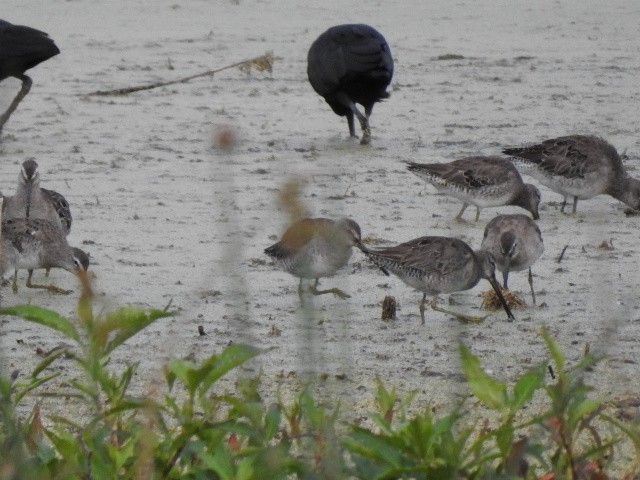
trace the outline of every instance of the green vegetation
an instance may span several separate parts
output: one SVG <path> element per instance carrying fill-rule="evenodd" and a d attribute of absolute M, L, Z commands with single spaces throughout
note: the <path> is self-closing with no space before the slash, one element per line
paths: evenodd
<path fill-rule="evenodd" d="M 73 345 L 50 352 L 25 382 L 0 377 L 0 479 L 273 479 L 545 479 L 635 479 L 640 475 L 640 425 L 608 415 L 605 404 L 590 397 L 583 373 L 598 361 L 588 354 L 576 365 L 568 366 L 562 352 L 545 331 L 541 332 L 551 360 L 526 371 L 511 387 L 485 373 L 478 360 L 465 345 L 459 346 L 462 366 L 472 396 L 453 409 L 438 417 L 429 409 L 409 416 L 406 412 L 413 395 L 404 398 L 377 379 L 377 412 L 371 413 L 372 428 L 341 423 L 338 409 L 329 409 L 317 403 L 308 392 L 302 392 L 290 406 L 279 402 L 267 405 L 260 399 L 260 377 L 238 380 L 234 395 L 219 391 L 218 379 L 262 352 L 247 345 L 233 345 L 197 364 L 187 360 L 174 360 L 165 367 L 166 392 L 161 399 L 137 398 L 128 393 L 137 366 L 133 364 L 116 374 L 109 367 L 109 355 L 125 341 L 159 319 L 172 314 L 168 311 L 125 307 L 110 313 L 94 314 L 90 296 L 82 296 L 73 320 L 35 306 L 2 307 L 0 314 L 18 316 L 62 333 Z M 89 409 L 80 417 L 46 417 L 37 403 L 28 419 L 17 418 L 16 409 L 27 396 L 56 396 L 50 381 L 58 375 L 48 368 L 63 357 L 72 360 L 83 373 L 83 379 L 70 382 L 74 394 L 64 393 Z M 535 395 L 545 400 L 538 412 L 531 413 L 526 406 Z"/>

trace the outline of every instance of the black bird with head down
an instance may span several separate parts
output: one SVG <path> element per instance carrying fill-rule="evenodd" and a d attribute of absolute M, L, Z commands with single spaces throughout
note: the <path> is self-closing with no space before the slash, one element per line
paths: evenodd
<path fill-rule="evenodd" d="M 14 25 L 0 18 L 0 82 L 9 77 L 14 77 L 22 82 L 22 87 L 5 113 L 0 116 L 0 131 L 20 102 L 30 90 L 32 83 L 31 78 L 24 72 L 61 52 L 47 34 L 39 30 L 26 26 Z"/>
<path fill-rule="evenodd" d="M 372 27 L 364 24 L 347 24 L 331 27 L 316 39 L 311 46 L 308 53 L 308 66 L 307 70 L 309 81 L 316 92 L 323 97 L 337 115 L 346 116 L 351 137 L 357 138 L 354 123 L 354 116 L 358 118 L 362 131 L 361 144 L 369 144 L 371 135 L 369 121 L 374 104 L 390 96 L 386 89 L 393 76 L 393 61 L 389 47 L 384 37 Z M 364 116 L 358 109 L 356 104 L 361 104 L 365 110 Z"/>

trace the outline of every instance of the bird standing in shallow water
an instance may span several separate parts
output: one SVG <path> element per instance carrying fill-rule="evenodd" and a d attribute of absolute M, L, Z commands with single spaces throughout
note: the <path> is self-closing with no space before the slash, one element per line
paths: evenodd
<path fill-rule="evenodd" d="M 506 154 L 512 156 L 513 163 L 522 173 L 530 175 L 552 190 L 563 195 L 564 199 L 560 212 L 564 212 L 568 197 L 573 197 L 573 213 L 576 213 L 578 199 L 588 199 L 601 194 L 607 194 L 619 200 L 635 210 L 640 209 L 640 180 L 629 177 L 623 165 L 620 156 L 614 147 L 602 138 L 586 135 L 570 135 L 547 140 L 540 143 L 523 147 L 509 148 L 502 151 Z"/>
<path fill-rule="evenodd" d="M 463 207 L 455 218 L 460 221 L 463 213 L 470 203 L 476 207 L 477 211 L 475 220 L 478 221 L 481 208 L 507 205 L 518 206 L 530 212 L 535 220 L 539 218 L 538 208 L 541 196 L 539 190 L 533 185 L 523 183 L 522 179 L 516 168 L 506 159 L 498 157 L 486 157 L 477 156 L 460 159 L 447 163 L 421 164 L 407 161 L 409 171 L 430 183 L 439 191 L 463 201 Z"/>
<path fill-rule="evenodd" d="M 0 260 L 0 270 L 3 274 L 9 269 L 20 270 L 18 269 L 62 268 L 77 275 L 81 272 L 86 272 L 89 266 L 89 258 L 86 253 L 77 248 L 70 247 L 62 230 L 47 220 L 39 219 L 15 218 L 2 221 L 2 256 Z M 70 291 L 61 289 L 53 285 L 34 285 L 28 279 L 27 288 L 41 288 L 58 293 L 70 293 Z M 17 293 L 17 285 L 14 276 L 13 291 Z"/>
<path fill-rule="evenodd" d="M 356 138 L 354 116 L 358 118 L 362 131 L 361 144 L 369 144 L 371 135 L 369 120 L 374 104 L 390 96 L 386 89 L 392 79 L 394 66 L 390 50 L 385 38 L 374 28 L 363 24 L 346 24 L 331 27 L 317 38 L 309 49 L 307 70 L 309 81 L 316 92 L 323 97 L 337 115 L 347 117 L 350 136 Z M 358 109 L 356 104 L 361 104 L 365 110 L 364 116 Z"/>
<path fill-rule="evenodd" d="M 455 238 L 432 236 L 425 236 L 392 247 L 372 249 L 361 246 L 363 253 L 387 275 L 391 272 L 408 285 L 424 293 L 420 306 L 421 322 L 426 323 L 424 318 L 426 295 L 432 295 L 431 309 L 449 314 L 463 321 L 480 321 L 487 317 L 475 317 L 449 311 L 437 306 L 437 294 L 450 293 L 471 289 L 483 278 L 490 282 L 510 320 L 515 319 L 501 292 L 495 276 L 495 261 L 492 254 L 483 250 L 474 251 L 463 241 Z"/>
<path fill-rule="evenodd" d="M 59 49 L 46 33 L 26 26 L 15 25 L 0 19 L 0 82 L 9 77 L 14 77 L 22 82 L 22 87 L 4 114 L 0 115 L 0 131 L 20 102 L 30 90 L 32 83 L 31 78 L 25 74 L 25 71 L 60 53 Z"/>
<path fill-rule="evenodd" d="M 317 286 L 320 278 L 333 276 L 338 270 L 346 265 L 351 256 L 353 246 L 361 244 L 361 233 L 359 225 L 352 220 L 346 218 L 336 221 L 324 218 L 305 218 L 296 222 L 287 229 L 279 241 L 265 250 L 266 254 L 272 258 L 279 267 L 295 276 L 300 278 L 298 291 L 301 301 L 303 293 L 302 284 L 303 278 L 315 279 L 315 283 L 309 290 L 312 294 L 317 295 L 332 293 L 341 298 L 349 298 L 347 294 L 337 288 L 318 291 Z"/>
<path fill-rule="evenodd" d="M 533 304 L 536 304 L 531 267 L 539 258 L 544 250 L 542 235 L 536 223 L 526 215 L 515 214 L 513 215 L 498 215 L 488 223 L 485 229 L 481 249 L 492 253 L 495 259 L 497 269 L 503 272 L 503 288 L 508 289 L 508 276 L 510 271 L 520 271 L 528 269 L 528 279 L 531 290 Z"/>

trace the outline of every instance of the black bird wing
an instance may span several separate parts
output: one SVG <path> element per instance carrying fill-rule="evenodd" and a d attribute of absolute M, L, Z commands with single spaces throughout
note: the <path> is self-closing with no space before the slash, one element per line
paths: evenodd
<path fill-rule="evenodd" d="M 53 41 L 45 32 L 26 26 L 15 25 L 0 19 L 0 80 L 12 75 L 21 74 L 25 71 L 58 54 L 60 51 Z"/>

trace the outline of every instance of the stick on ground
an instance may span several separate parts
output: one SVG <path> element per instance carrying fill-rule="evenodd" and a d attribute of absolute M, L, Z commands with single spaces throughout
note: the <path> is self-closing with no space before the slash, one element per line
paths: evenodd
<path fill-rule="evenodd" d="M 125 95 L 140 91 L 154 89 L 160 87 L 181 83 L 185 83 L 193 79 L 206 76 L 212 76 L 222 71 L 236 67 L 247 73 L 253 68 L 259 71 L 265 71 L 272 72 L 274 58 L 272 52 L 267 52 L 264 55 L 222 67 L 186 77 L 180 78 L 175 80 L 159 82 L 143 85 L 110 90 L 101 90 L 92 92 L 86 95 L 107 96 L 114 96 Z"/>

